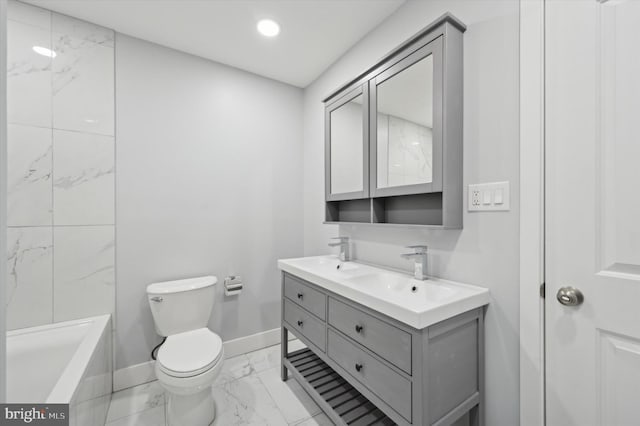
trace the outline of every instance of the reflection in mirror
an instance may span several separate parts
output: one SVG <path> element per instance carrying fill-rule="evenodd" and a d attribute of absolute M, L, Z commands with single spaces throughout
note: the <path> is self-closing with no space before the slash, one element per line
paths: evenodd
<path fill-rule="evenodd" d="M 433 90 L 433 56 L 430 55 L 381 83 L 377 87 L 377 188 L 429 183 L 433 181 L 432 164 Z"/>
<path fill-rule="evenodd" d="M 332 194 L 349 193 L 363 190 L 363 104 L 363 95 L 359 95 L 352 100 L 332 111 L 330 117 L 330 165 L 331 181 L 330 188 Z"/>

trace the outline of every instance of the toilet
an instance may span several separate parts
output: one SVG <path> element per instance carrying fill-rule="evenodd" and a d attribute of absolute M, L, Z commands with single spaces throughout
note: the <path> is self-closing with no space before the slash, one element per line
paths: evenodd
<path fill-rule="evenodd" d="M 205 426 L 211 424 L 215 417 L 215 408 L 211 386 L 220 372 L 224 357 L 222 341 L 219 336 L 207 328 L 215 298 L 215 286 L 217 279 L 214 275 L 195 278 L 154 283 L 147 286 L 147 294 L 157 333 L 162 336 L 166 336 L 166 340 L 158 350 L 155 366 L 156 377 L 167 392 L 167 423 L 171 426 Z"/>

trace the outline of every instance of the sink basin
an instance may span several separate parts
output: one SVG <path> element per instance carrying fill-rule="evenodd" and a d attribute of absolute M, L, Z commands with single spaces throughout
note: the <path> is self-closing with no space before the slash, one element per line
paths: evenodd
<path fill-rule="evenodd" d="M 318 256 L 314 257 L 308 257 L 288 260 L 295 261 L 295 264 L 303 268 L 326 271 L 328 273 L 336 272 L 351 273 L 362 270 L 361 265 L 355 262 L 342 262 L 335 256 Z"/>
<path fill-rule="evenodd" d="M 489 303 L 490 298 L 488 289 L 476 286 L 434 278 L 426 280 L 417 280 L 408 274 L 356 262 L 342 262 L 335 256 L 319 256 L 278 260 L 278 266 L 282 270 L 377 311 L 417 329 L 421 329 L 456 315 Z"/>
<path fill-rule="evenodd" d="M 433 302 L 444 301 L 448 298 L 455 296 L 455 290 L 449 286 L 438 284 L 432 281 L 423 281 L 399 274 L 394 274 L 381 272 L 377 274 L 367 274 L 354 277 L 347 279 L 356 286 L 362 286 L 364 291 L 372 291 L 380 294 L 384 293 L 392 298 L 403 297 L 401 298 L 409 297 L 409 301 L 426 302 Z"/>

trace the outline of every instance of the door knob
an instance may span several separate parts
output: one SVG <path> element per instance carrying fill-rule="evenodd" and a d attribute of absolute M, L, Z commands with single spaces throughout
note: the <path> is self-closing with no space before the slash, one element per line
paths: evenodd
<path fill-rule="evenodd" d="M 558 301 L 562 304 L 566 306 L 577 306 L 583 303 L 584 299 L 584 295 L 580 290 L 570 286 L 559 288 L 556 296 Z"/>

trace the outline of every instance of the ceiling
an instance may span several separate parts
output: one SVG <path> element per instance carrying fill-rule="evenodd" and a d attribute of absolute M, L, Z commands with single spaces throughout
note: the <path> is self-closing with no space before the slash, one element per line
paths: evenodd
<path fill-rule="evenodd" d="M 305 87 L 360 39 L 403 4 L 404 0 L 152 0 L 23 0 L 25 2 L 111 28 L 119 32 L 232 66 L 300 87 Z M 259 35 L 256 30 L 257 21 L 264 18 L 274 19 L 281 25 L 281 33 L 272 39 Z"/>

